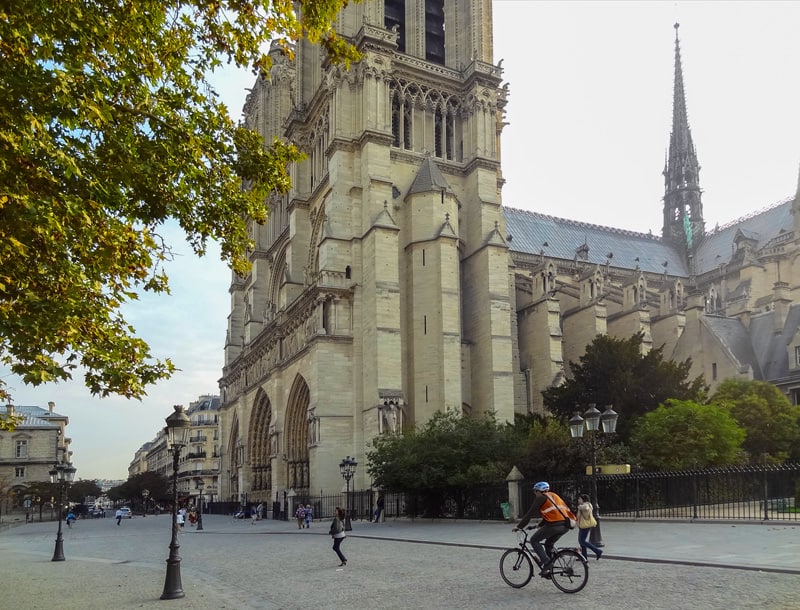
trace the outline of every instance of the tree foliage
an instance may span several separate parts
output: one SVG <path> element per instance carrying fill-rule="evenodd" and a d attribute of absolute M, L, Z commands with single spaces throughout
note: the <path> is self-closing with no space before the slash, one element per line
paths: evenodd
<path fill-rule="evenodd" d="M 771 462 L 781 462 L 789 458 L 800 458 L 800 406 L 792 405 L 786 397 L 776 386 L 765 382 L 734 379 L 728 379 L 721 384 L 710 400 L 711 404 L 725 408 L 747 433 L 743 446 L 752 460 L 762 460 L 765 456 Z"/>
<path fill-rule="evenodd" d="M 426 495 L 449 496 L 455 498 L 461 507 L 467 499 L 466 494 L 475 487 L 503 483 L 511 467 L 513 433 L 510 426 L 498 424 L 489 414 L 484 418 L 467 417 L 452 411 L 438 412 L 422 427 L 413 429 L 400 436 L 382 436 L 373 440 L 373 449 L 367 451 L 367 470 L 376 486 L 388 491 L 401 491 Z"/>
<path fill-rule="evenodd" d="M 359 54 L 333 31 L 331 23 L 347 0 L 202 1 L 198 0 L 121 0 L 117 2 L 41 0 L 0 6 L 0 361 L 30 385 L 68 379 L 79 366 L 85 370 L 84 381 L 93 394 L 142 398 L 147 386 L 172 374 L 173 363 L 156 359 L 119 310 L 141 292 L 168 293 L 167 266 L 173 247 L 159 234 L 166 222 L 179 224 L 195 254 L 204 255 L 209 240 L 219 241 L 223 258 L 240 274 L 247 271 L 248 221 L 265 222 L 269 194 L 289 189 L 288 164 L 302 157 L 293 145 L 275 140 L 267 145 L 258 134 L 235 124 L 206 77 L 228 62 L 266 76 L 272 59 L 263 49 L 271 42 L 291 56 L 293 42 L 304 37 L 323 46 L 333 60 L 348 63 Z M 0 398 L 8 398 L 6 386 L 0 379 Z"/>
<path fill-rule="evenodd" d="M 554 414 L 566 421 L 577 411 L 583 412 L 590 403 L 595 403 L 601 411 L 610 404 L 619 414 L 617 429 L 621 441 L 626 441 L 637 418 L 657 407 L 668 399 L 689 400 L 704 400 L 706 388 L 701 376 L 689 382 L 690 360 L 678 363 L 663 359 L 663 347 L 652 349 L 642 356 L 643 333 L 638 333 L 627 339 L 619 339 L 606 335 L 598 335 L 580 358 L 578 363 L 570 362 L 571 377 L 561 386 L 549 388 L 543 392 L 545 406 Z"/>
<path fill-rule="evenodd" d="M 102 495 L 102 490 L 95 480 L 82 480 L 84 479 L 73 482 L 68 489 L 68 497 L 69 501 L 82 504 L 84 503 L 87 497 L 92 497 L 96 498 Z"/>
<path fill-rule="evenodd" d="M 705 405 L 692 401 L 668 400 L 665 404 L 639 418 L 636 423 L 631 438 L 631 446 L 640 454 L 644 467 L 655 470 L 674 470 L 739 463 L 742 459 L 741 446 L 746 434 L 726 409 L 713 405 Z"/>
<path fill-rule="evenodd" d="M 147 489 L 149 493 L 149 498 L 153 501 L 168 502 L 171 497 L 171 486 L 168 480 L 162 475 L 153 471 L 146 471 L 132 476 L 126 481 L 120 485 L 112 488 L 107 492 L 107 496 L 113 501 L 122 501 L 137 502 L 141 500 L 143 490 Z"/>
<path fill-rule="evenodd" d="M 515 433 L 518 440 L 512 447 L 516 453 L 512 461 L 526 478 L 553 478 L 559 476 L 573 475 L 580 470 L 583 457 L 581 444 L 572 439 L 566 424 L 553 417 L 544 417 L 536 415 L 529 415 L 515 417 Z"/>

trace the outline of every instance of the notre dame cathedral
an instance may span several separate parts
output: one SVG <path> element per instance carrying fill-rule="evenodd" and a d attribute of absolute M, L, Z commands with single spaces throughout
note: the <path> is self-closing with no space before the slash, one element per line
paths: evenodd
<path fill-rule="evenodd" d="M 543 412 L 541 391 L 566 379 L 569 361 L 576 361 L 596 335 L 604 333 L 621 338 L 644 332 L 643 350 L 664 345 L 664 356 L 693 362 L 692 376 L 702 374 L 711 388 L 730 376 L 776 383 L 796 404 L 800 399 L 800 196 L 711 231 L 703 215 L 700 167 L 687 118 L 677 25 L 675 43 L 673 122 L 665 175 L 662 235 L 645 234 L 525 211 L 503 205 L 500 145 L 508 90 L 492 52 L 492 0 L 368 0 L 344 8 L 336 27 L 364 54 L 349 70 L 329 62 L 318 47 L 300 42 L 291 61 L 274 49 L 271 73 L 255 82 L 244 107 L 246 123 L 270 140 L 276 136 L 296 144 L 308 157 L 291 168 L 292 191 L 272 199 L 269 222 L 252 226 L 251 274 L 233 277 L 222 380 L 220 496 L 268 502 L 283 493 L 337 493 L 343 484 L 337 464 L 347 455 L 362 463 L 371 439 L 426 421 L 438 410 L 453 409 L 477 416 L 492 410 L 499 420 L 512 420 L 515 413 Z M 355 490 L 371 486 L 364 466 L 356 471 Z"/>

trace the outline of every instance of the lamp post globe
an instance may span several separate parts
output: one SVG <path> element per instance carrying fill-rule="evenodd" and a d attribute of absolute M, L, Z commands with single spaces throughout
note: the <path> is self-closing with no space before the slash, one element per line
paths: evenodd
<path fill-rule="evenodd" d="M 171 530 L 170 552 L 167 561 L 167 566 L 164 589 L 160 599 L 177 599 L 185 596 L 182 586 L 180 567 L 181 558 L 179 554 L 177 514 L 177 480 L 180 450 L 187 445 L 192 420 L 184 413 L 182 405 L 175 405 L 173 413 L 165 419 L 167 425 L 164 430 L 167 442 L 168 451 L 172 454 L 173 460 Z"/>
<path fill-rule="evenodd" d="M 597 489 L 596 439 L 597 433 L 610 434 L 615 433 L 618 416 L 610 404 L 606 408 L 602 413 L 597 409 L 595 403 L 590 403 L 589 408 L 584 411 L 583 416 L 578 412 L 568 421 L 572 438 L 582 438 L 585 431 L 589 433 L 591 456 L 591 473 L 592 499 L 595 518 L 598 524 L 591 530 L 590 539 L 593 544 L 600 547 L 604 546 L 600 526 L 600 510 Z"/>

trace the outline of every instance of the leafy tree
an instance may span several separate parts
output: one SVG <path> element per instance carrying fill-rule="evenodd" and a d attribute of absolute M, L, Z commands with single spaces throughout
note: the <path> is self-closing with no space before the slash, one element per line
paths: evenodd
<path fill-rule="evenodd" d="M 703 405 L 692 401 L 668 400 L 665 404 L 639 418 L 636 423 L 631 438 L 631 445 L 641 455 L 644 466 L 656 470 L 677 470 L 696 467 L 737 463 L 742 459 L 741 445 L 745 437 L 745 432 L 725 408 L 713 405 Z"/>
<path fill-rule="evenodd" d="M 725 408 L 746 431 L 747 435 L 742 447 L 749 453 L 751 460 L 761 460 L 765 456 L 772 462 L 781 462 L 790 457 L 800 458 L 800 406 L 792 405 L 783 393 L 775 386 L 767 382 L 733 379 L 728 379 L 719 386 L 709 403 Z"/>
<path fill-rule="evenodd" d="M 126 481 L 120 485 L 112 488 L 106 494 L 112 501 L 116 502 L 120 501 L 139 502 L 142 498 L 142 491 L 146 488 L 149 492 L 149 498 L 154 501 L 169 501 L 171 492 L 171 483 L 162 475 L 152 471 L 146 471 L 132 476 Z"/>
<path fill-rule="evenodd" d="M 85 383 L 93 394 L 142 398 L 148 385 L 169 376 L 175 369 L 170 360 L 153 360 L 148 346 L 122 316 L 121 307 L 143 291 L 166 294 L 170 288 L 165 270 L 173 249 L 158 232 L 168 222 L 180 225 L 196 255 L 204 255 L 209 238 L 220 243 L 223 257 L 238 274 L 248 271 L 249 223 L 266 221 L 269 194 L 289 189 L 288 164 L 302 158 L 295 146 L 276 140 L 266 145 L 258 134 L 235 124 L 206 77 L 228 62 L 268 77 L 272 57 L 262 50 L 272 42 L 277 52 L 292 56 L 293 42 L 305 38 L 324 47 L 333 61 L 348 63 L 360 56 L 350 44 L 336 36 L 331 24 L 346 0 L 235 0 L 123 0 L 116 2 L 39 0 L 19 6 L 0 5 L 0 361 L 30 385 L 68 379 L 83 366 Z M 8 398 L 8 388 L 0 378 L 0 399 Z"/>
<path fill-rule="evenodd" d="M 95 480 L 80 480 L 75 482 L 69 487 L 68 494 L 68 499 L 73 502 L 84 504 L 85 498 L 89 496 L 97 498 L 102 494 L 102 490 Z"/>
<path fill-rule="evenodd" d="M 637 418 L 654 409 L 668 399 L 689 400 L 704 400 L 706 387 L 701 376 L 689 382 L 690 360 L 678 363 L 663 359 L 663 347 L 653 349 L 642 356 L 643 333 L 638 333 L 627 339 L 619 339 L 606 335 L 598 335 L 588 347 L 577 363 L 570 362 L 571 377 L 561 386 L 549 388 L 543 392 L 544 403 L 551 412 L 566 421 L 577 411 L 584 411 L 589 403 L 595 403 L 602 412 L 605 405 L 611 405 L 619 414 L 617 429 L 620 440 L 627 441 Z"/>
<path fill-rule="evenodd" d="M 513 465 L 511 461 L 513 435 L 511 427 L 498 424 L 489 413 L 484 419 L 463 416 L 453 411 L 437 412 L 423 427 L 413 429 L 401 436 L 385 436 L 374 439 L 372 450 L 367 451 L 368 464 L 367 469 L 376 486 L 386 490 L 416 493 L 427 497 L 430 507 L 440 507 L 446 496 L 455 499 L 459 514 L 470 499 L 469 494 L 474 488 L 483 485 L 502 483 Z"/>
<path fill-rule="evenodd" d="M 533 415 L 515 417 L 515 431 L 518 441 L 511 447 L 517 449 L 514 463 L 527 478 L 555 477 L 565 475 L 573 475 L 582 468 L 581 444 L 572 439 L 567 426 L 556 418 Z"/>

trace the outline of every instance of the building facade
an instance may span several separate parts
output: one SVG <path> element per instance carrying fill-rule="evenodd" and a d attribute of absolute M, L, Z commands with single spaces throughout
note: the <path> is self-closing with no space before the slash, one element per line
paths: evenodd
<path fill-rule="evenodd" d="M 800 245 L 800 232 L 795 232 L 796 204 L 789 200 L 737 224 L 706 231 L 698 163 L 688 124 L 676 27 L 673 130 L 665 169 L 664 228 L 658 237 L 503 207 L 500 144 L 507 90 L 492 54 L 491 0 L 373 0 L 347 7 L 336 24 L 364 55 L 349 71 L 326 60 L 319 48 L 299 42 L 294 62 L 274 50 L 271 75 L 257 80 L 245 104 L 245 122 L 267 138 L 279 137 L 296 143 L 309 158 L 291 167 L 292 191 L 272 199 L 269 222 L 252 226 L 251 273 L 232 279 L 220 407 L 220 499 L 269 502 L 288 490 L 300 494 L 338 491 L 343 485 L 337 464 L 348 454 L 362 463 L 372 438 L 426 422 L 437 410 L 453 409 L 476 417 L 490 411 L 500 421 L 513 419 L 515 413 L 543 412 L 541 391 L 567 378 L 569 361 L 577 360 L 597 333 L 625 337 L 643 331 L 645 349 L 665 345 L 665 355 L 693 359 L 695 370 L 711 383 L 727 376 L 768 375 L 758 360 L 773 349 L 754 337 L 757 326 L 790 335 L 800 275 L 791 262 Z M 769 372 L 791 378 L 800 356 L 792 340 L 780 349 L 795 364 Z M 356 471 L 355 489 L 371 486 L 364 466 Z"/>
<path fill-rule="evenodd" d="M 16 507 L 20 505 L 26 494 L 27 488 L 34 483 L 50 483 L 50 472 L 56 463 L 71 461 L 70 439 L 66 435 L 66 428 L 69 422 L 68 417 L 55 412 L 55 402 L 49 402 L 47 409 L 36 406 L 16 406 L 8 404 L 5 408 L 5 414 L 11 416 L 21 416 L 22 420 L 13 431 L 0 431 L 0 485 L 7 499 L 11 499 Z"/>

